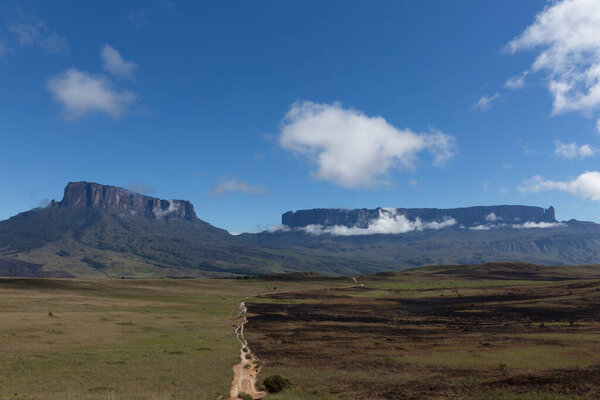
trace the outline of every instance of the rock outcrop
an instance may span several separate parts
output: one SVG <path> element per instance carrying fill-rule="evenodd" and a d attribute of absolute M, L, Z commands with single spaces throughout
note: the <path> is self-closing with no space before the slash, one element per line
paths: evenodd
<path fill-rule="evenodd" d="M 554 209 L 551 205 L 548 209 L 540 207 L 513 205 L 501 205 L 499 206 L 480 206 L 450 209 L 422 208 L 409 209 L 405 208 L 397 208 L 396 212 L 413 221 L 419 218 L 423 221 L 441 221 L 446 218 L 454 218 L 457 222 L 456 227 L 470 227 L 494 223 L 501 223 L 514 224 L 528 222 L 556 222 Z M 301 210 L 295 212 L 289 211 L 282 215 L 282 224 L 295 228 L 311 225 L 333 226 L 338 225 L 366 228 L 371 221 L 378 218 L 382 209 L 356 209 L 352 210 L 340 209 L 323 209 Z"/>
<path fill-rule="evenodd" d="M 162 219 L 178 219 L 192 221 L 197 219 L 192 203 L 184 200 L 163 200 L 133 192 L 123 188 L 90 182 L 69 182 L 64 191 L 64 196 L 61 202 L 52 202 L 53 206 L 64 208 L 83 208 L 87 207 L 105 209 L 116 209 L 129 210 L 132 214 L 141 215 L 149 218 Z"/>

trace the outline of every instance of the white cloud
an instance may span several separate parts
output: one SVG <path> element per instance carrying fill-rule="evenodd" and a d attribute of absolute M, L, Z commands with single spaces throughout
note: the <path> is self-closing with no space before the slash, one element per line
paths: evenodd
<path fill-rule="evenodd" d="M 521 224 L 509 224 L 503 223 L 493 224 L 489 223 L 484 225 L 483 224 L 474 226 L 469 228 L 469 230 L 481 231 L 485 231 L 493 229 L 509 228 L 514 229 L 533 229 L 535 228 L 542 229 L 559 227 L 565 225 L 564 223 L 536 222 L 532 221 L 528 221 Z"/>
<path fill-rule="evenodd" d="M 485 95 L 480 98 L 477 103 L 476 103 L 471 107 L 474 109 L 478 109 L 483 112 L 490 110 L 492 106 L 492 103 L 501 98 L 501 95 L 498 93 L 496 93 L 492 95 Z"/>
<path fill-rule="evenodd" d="M 50 53 L 59 53 L 68 50 L 69 46 L 67 40 L 49 27 L 45 20 L 33 15 L 28 14 L 17 8 L 16 17 L 10 21 L 8 26 L 10 31 L 14 34 L 17 40 L 21 46 L 38 46 Z"/>
<path fill-rule="evenodd" d="M 242 193 L 259 195 L 263 195 L 268 194 L 268 190 L 262 185 L 251 185 L 246 182 L 236 179 L 230 179 L 221 182 L 211 190 L 210 195 L 212 197 L 221 197 L 226 195 L 230 193 L 236 193 L 234 192 Z"/>
<path fill-rule="evenodd" d="M 102 76 L 98 75 L 94 75 L 72 68 L 50 79 L 47 83 L 47 88 L 50 92 L 55 100 L 62 105 L 64 114 L 67 119 L 76 119 L 88 114 L 96 112 L 102 112 L 113 118 L 119 118 L 126 110 L 129 105 L 135 101 L 136 95 L 129 91 L 120 89 L 114 86 L 109 80 Z"/>
<path fill-rule="evenodd" d="M 159 219 L 167 216 L 170 214 L 179 210 L 179 204 L 174 203 L 173 201 L 169 200 L 169 205 L 167 209 L 163 209 L 159 207 L 154 208 L 152 211 L 156 218 Z"/>
<path fill-rule="evenodd" d="M 284 232 L 288 232 L 292 230 L 291 229 L 289 226 L 282 224 L 279 224 L 271 226 L 266 230 L 270 233 Z"/>
<path fill-rule="evenodd" d="M 495 222 L 502 219 L 501 217 L 495 216 L 497 215 L 493 212 L 485 216 L 485 221 L 490 222 Z"/>
<path fill-rule="evenodd" d="M 525 84 L 525 80 L 528 74 L 529 74 L 529 70 L 524 72 L 518 75 L 508 79 L 505 83 L 504 87 L 511 89 L 518 89 L 522 88 Z"/>
<path fill-rule="evenodd" d="M 542 229 L 547 228 L 551 228 L 563 226 L 566 224 L 560 222 L 556 223 L 548 222 L 537 222 L 529 221 L 521 224 L 515 224 L 511 225 L 513 229 L 524 229 L 540 228 Z"/>
<path fill-rule="evenodd" d="M 305 157 L 317 166 L 314 176 L 319 179 L 330 181 L 338 185 L 349 188 L 373 187 L 386 182 L 385 176 L 391 168 L 402 166 L 412 168 L 418 153 L 424 150 L 430 151 L 434 158 L 434 165 L 441 166 L 456 154 L 455 138 L 435 130 L 430 133 L 415 133 L 408 129 L 397 129 L 380 116 L 370 117 L 357 110 L 343 108 L 339 103 L 329 104 L 319 104 L 306 101 L 293 104 L 284 119 L 279 138 L 280 145 L 285 149 Z"/>
<path fill-rule="evenodd" d="M 446 218 L 441 221 L 424 222 L 419 218 L 413 221 L 408 220 L 404 215 L 398 214 L 396 208 L 382 208 L 379 212 L 379 217 L 369 222 L 367 228 L 362 228 L 357 226 L 349 227 L 342 225 L 329 226 L 315 225 L 309 225 L 298 229 L 314 235 L 330 234 L 336 236 L 351 236 L 381 234 L 399 234 L 414 231 L 419 231 L 429 229 L 437 230 L 455 225 L 458 222 L 452 218 Z"/>
<path fill-rule="evenodd" d="M 103 68 L 113 75 L 122 78 L 133 78 L 133 73 L 138 67 L 136 63 L 124 60 L 119 52 L 108 44 L 102 47 L 100 53 Z"/>
<path fill-rule="evenodd" d="M 572 111 L 584 111 L 590 113 L 600 107 L 600 2 L 596 0 L 563 0 L 550 2 L 536 17 L 534 22 L 520 35 L 507 44 L 506 50 L 512 53 L 522 50 L 540 50 L 531 68 L 531 73 L 542 72 L 546 74 L 548 87 L 554 99 L 553 113 Z"/>
<path fill-rule="evenodd" d="M 533 176 L 531 179 L 524 181 L 522 185 L 517 188 L 522 192 L 530 192 L 535 193 L 547 190 L 558 190 L 581 196 L 583 198 L 595 201 L 600 201 L 600 172 L 594 171 L 589 171 L 579 175 L 576 179 L 569 181 L 556 181 L 546 180 L 540 175 Z"/>
<path fill-rule="evenodd" d="M 595 151 L 590 145 L 586 144 L 579 146 L 576 142 L 568 143 L 564 143 L 559 140 L 554 140 L 555 147 L 554 154 L 560 157 L 569 159 L 590 157 L 595 155 Z"/>

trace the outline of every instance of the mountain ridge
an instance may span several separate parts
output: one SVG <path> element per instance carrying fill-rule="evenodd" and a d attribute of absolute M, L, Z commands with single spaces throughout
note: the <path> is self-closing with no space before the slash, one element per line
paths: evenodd
<path fill-rule="evenodd" d="M 384 212 L 392 212 L 396 215 L 403 215 L 409 220 L 414 221 L 418 219 L 429 222 L 440 221 L 450 218 L 455 219 L 457 227 L 471 227 L 487 224 L 491 222 L 514 223 L 534 222 L 556 223 L 554 207 L 545 208 L 532 206 L 512 205 L 499 205 L 495 206 L 477 206 L 445 209 L 435 208 L 388 208 L 380 207 L 373 209 L 325 209 L 321 208 L 306 210 L 289 211 L 283 214 L 281 220 L 283 225 L 293 228 L 302 228 L 310 225 L 355 227 L 362 228 L 367 228 L 372 221 L 378 219 Z"/>
<path fill-rule="evenodd" d="M 319 272 L 332 275 L 344 275 L 406 269 L 416 266 L 438 264 L 475 264 L 485 262 L 512 261 L 547 265 L 600 264 L 600 225 L 590 222 L 574 221 L 525 225 L 500 223 L 486 230 L 461 229 L 457 226 L 424 229 L 414 228 L 403 233 L 362 235 L 313 234 L 304 229 L 287 229 L 235 236 L 198 218 L 193 211 L 193 205 L 183 200 L 163 200 L 131 192 L 126 189 L 89 182 L 72 182 L 67 185 L 63 199 L 48 206 L 27 211 L 0 222 L 0 276 L 77 277 L 208 277 L 254 275 L 285 272 Z M 554 209 L 524 206 L 479 206 L 460 209 L 477 222 L 495 210 L 496 223 L 522 217 L 554 220 Z M 405 210 L 409 218 L 444 218 L 449 213 L 448 209 L 393 209 L 395 213 Z M 369 214 L 363 213 L 364 225 L 370 225 Z M 391 213 L 390 209 L 379 208 L 372 211 Z M 356 221 L 346 220 L 351 226 Z M 339 223 L 334 218 L 329 223 Z"/>

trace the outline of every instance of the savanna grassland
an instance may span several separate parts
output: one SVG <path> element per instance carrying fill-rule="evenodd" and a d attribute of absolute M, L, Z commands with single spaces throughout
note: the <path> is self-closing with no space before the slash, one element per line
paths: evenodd
<path fill-rule="evenodd" d="M 248 337 L 256 355 L 266 363 L 262 375 L 280 374 L 293 382 L 291 390 L 270 397 L 277 399 L 600 399 L 600 282 L 597 267 L 548 268 L 521 264 L 494 264 L 473 267 L 426 267 L 400 273 L 387 273 L 361 277 L 359 281 L 363 286 L 264 295 L 249 303 Z"/>
<path fill-rule="evenodd" d="M 286 282 L 238 279 L 190 280 L 83 280 L 61 279 L 0 279 L 0 399 L 115 399 L 154 399 L 159 400 L 228 398 L 234 364 L 239 363 L 239 344 L 235 338 L 230 313 L 237 308 L 240 297 L 281 288 L 296 290 L 347 284 L 348 280 L 315 282 Z"/>
<path fill-rule="evenodd" d="M 493 264 L 468 267 L 428 267 L 397 273 L 385 273 L 359 277 L 356 285 L 348 278 L 300 277 L 253 279 L 142 280 L 0 279 L 0 399 L 209 399 L 228 398 L 234 365 L 239 362 L 240 348 L 234 334 L 233 315 L 241 299 L 247 296 L 248 320 L 245 333 L 251 348 L 263 366 L 258 382 L 275 373 L 291 380 L 291 387 L 266 399 L 419 399 L 423 398 L 494 399 L 567 399 L 600 397 L 600 267 L 539 267 L 523 264 Z"/>

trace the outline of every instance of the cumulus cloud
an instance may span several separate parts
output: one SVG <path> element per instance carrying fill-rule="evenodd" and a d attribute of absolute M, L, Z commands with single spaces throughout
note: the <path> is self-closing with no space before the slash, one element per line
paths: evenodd
<path fill-rule="evenodd" d="M 534 22 L 520 35 L 507 44 L 506 50 L 511 53 L 523 50 L 537 50 L 538 54 L 530 69 L 531 73 L 544 73 L 547 79 L 548 88 L 553 97 L 553 113 L 573 111 L 582 111 L 590 113 L 600 107 L 600 2 L 596 0 L 562 0 L 550 2 L 536 17 Z"/>
<path fill-rule="evenodd" d="M 495 216 L 497 215 L 493 212 L 485 216 L 485 221 L 490 222 L 495 222 L 502 219 L 501 217 Z"/>
<path fill-rule="evenodd" d="M 158 219 L 163 218 L 174 212 L 178 211 L 179 209 L 179 205 L 174 202 L 170 200 L 169 201 L 169 205 L 167 209 L 163 209 L 159 207 L 154 208 L 152 211 L 156 218 Z"/>
<path fill-rule="evenodd" d="M 535 193 L 548 190 L 558 190 L 581 196 L 585 199 L 596 201 L 600 201 L 600 172 L 594 171 L 589 171 L 579 175 L 576 179 L 569 181 L 559 181 L 545 180 L 542 176 L 537 175 L 525 181 L 517 188 L 522 192 L 528 192 Z"/>
<path fill-rule="evenodd" d="M 313 174 L 317 179 L 326 180 L 347 188 L 357 188 L 372 187 L 386 182 L 385 176 L 392 167 L 413 167 L 418 153 L 425 150 L 433 155 L 434 165 L 441 166 L 456 154 L 455 138 L 438 131 L 427 133 L 415 133 L 408 129 L 397 129 L 380 116 L 370 117 L 357 110 L 343 108 L 339 103 L 329 104 L 319 104 L 306 101 L 293 104 L 284 119 L 279 138 L 280 145 L 285 149 L 308 159 L 316 168 Z"/>
<path fill-rule="evenodd" d="M 262 185 L 252 185 L 240 180 L 236 179 L 229 179 L 221 182 L 211 190 L 210 195 L 212 197 L 220 197 L 225 196 L 231 193 L 241 193 L 259 195 L 264 195 L 269 193 L 267 189 Z"/>
<path fill-rule="evenodd" d="M 118 88 L 108 79 L 100 75 L 94 75 L 79 70 L 75 68 L 72 68 L 50 79 L 47 83 L 47 88 L 55 100 L 62 105 L 64 116 L 68 119 L 73 120 L 95 112 L 101 112 L 113 118 L 119 118 L 135 100 L 135 94 L 129 91 Z"/>
<path fill-rule="evenodd" d="M 554 140 L 555 147 L 554 154 L 560 157 L 569 159 L 578 158 L 584 158 L 596 155 L 595 154 L 595 150 L 590 146 L 586 144 L 579 146 L 576 142 L 568 143 L 564 143 L 559 140 Z"/>
<path fill-rule="evenodd" d="M 124 60 L 119 52 L 110 45 L 106 44 L 101 49 L 100 53 L 103 69 L 115 76 L 122 78 L 132 78 L 134 71 L 139 67 L 134 62 Z"/>
<path fill-rule="evenodd" d="M 36 16 L 28 14 L 17 8 L 15 18 L 10 21 L 8 26 L 9 30 L 13 33 L 21 46 L 37 46 L 42 48 L 49 53 L 59 53 L 68 50 L 69 46 L 67 40 L 49 27 L 46 21 Z"/>
<path fill-rule="evenodd" d="M 474 109 L 478 109 L 483 112 L 490 110 L 492 106 L 492 103 L 501 98 L 501 95 L 498 93 L 496 93 L 492 95 L 485 95 L 480 98 L 477 103 L 476 103 L 471 107 Z"/>
<path fill-rule="evenodd" d="M 455 225 L 458 222 L 452 218 L 446 218 L 441 221 L 424 222 L 419 218 L 413 221 L 411 221 L 401 214 L 398 214 L 396 208 L 384 208 L 379 211 L 379 217 L 369 222 L 367 228 L 362 228 L 357 226 L 349 227 L 342 225 L 329 226 L 315 225 L 309 225 L 298 229 L 307 233 L 315 235 L 329 234 L 337 236 L 351 236 L 381 234 L 399 234 L 414 231 L 420 231 L 428 229 L 432 229 L 437 230 Z"/>

